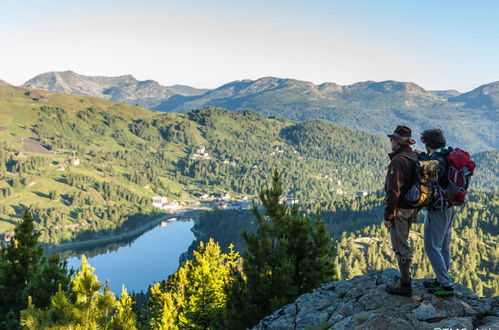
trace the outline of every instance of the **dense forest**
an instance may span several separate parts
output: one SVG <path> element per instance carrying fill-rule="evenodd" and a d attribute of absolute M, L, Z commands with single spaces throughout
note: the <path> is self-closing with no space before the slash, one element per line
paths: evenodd
<path fill-rule="evenodd" d="M 463 207 L 456 207 L 452 245 L 453 260 L 451 274 L 456 282 L 464 284 L 481 295 L 492 296 L 499 294 L 499 247 L 498 243 L 499 227 L 499 192 L 472 191 L 467 204 Z M 318 208 L 314 207 L 310 208 L 314 214 L 319 211 L 331 236 L 338 243 L 338 253 L 335 260 L 338 271 L 337 277 L 348 279 L 372 270 L 378 270 L 392 267 L 396 269 L 395 255 L 392 253 L 388 230 L 380 224 L 383 214 L 382 200 L 373 196 L 329 204 L 325 204 Z M 222 248 L 232 243 L 237 251 L 243 251 L 246 246 L 240 234 L 242 230 L 255 231 L 256 223 L 254 216 L 248 211 L 216 210 L 202 215 L 193 229 L 197 239 L 191 246 L 189 251 L 212 238 L 221 243 Z M 425 210 L 420 213 L 418 223 L 413 225 L 410 240 L 414 253 L 412 272 L 418 278 L 427 278 L 433 276 L 429 262 L 424 252 L 423 241 L 423 223 Z"/>

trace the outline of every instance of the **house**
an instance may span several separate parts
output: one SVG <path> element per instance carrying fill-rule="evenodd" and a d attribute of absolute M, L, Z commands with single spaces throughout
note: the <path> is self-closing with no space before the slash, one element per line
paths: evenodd
<path fill-rule="evenodd" d="M 158 196 L 154 196 L 153 198 L 152 196 L 152 201 L 153 207 L 162 208 L 162 205 L 168 202 L 168 201 L 167 197 Z"/>
<path fill-rule="evenodd" d="M 299 203 L 299 200 L 294 198 L 285 196 L 281 196 L 279 200 L 280 203 L 287 203 L 285 204 L 291 205 Z"/>
<path fill-rule="evenodd" d="M 357 194 L 357 196 L 362 197 L 364 197 L 368 195 L 368 192 L 366 191 L 358 191 Z"/>
<path fill-rule="evenodd" d="M 339 195 L 343 195 L 347 193 L 343 190 L 341 189 L 335 189 L 335 193 Z"/>
<path fill-rule="evenodd" d="M 65 166 L 61 164 L 59 164 L 56 169 L 56 170 L 61 171 L 65 171 Z"/>
<path fill-rule="evenodd" d="M 198 154 L 204 154 L 206 149 L 205 146 L 201 145 L 202 146 L 198 146 L 197 151 Z"/>
<path fill-rule="evenodd" d="M 15 238 L 15 233 L 13 232 L 8 232 L 3 235 L 3 238 L 0 238 L 0 246 L 2 245 L 6 245 L 10 242 Z"/>
<path fill-rule="evenodd" d="M 230 194 L 226 192 L 223 192 L 221 198 L 224 200 L 230 200 L 231 198 Z"/>
<path fill-rule="evenodd" d="M 160 208 L 163 210 L 173 210 L 179 207 L 179 202 L 175 200 L 171 202 L 169 202 L 163 203 Z"/>
<path fill-rule="evenodd" d="M 80 165 L 80 161 L 78 157 L 74 157 L 70 159 L 70 164 L 76 166 Z"/>
<path fill-rule="evenodd" d="M 190 207 L 194 207 L 199 206 L 200 202 L 198 201 L 191 200 L 187 200 L 186 202 L 185 200 L 185 206 Z"/>

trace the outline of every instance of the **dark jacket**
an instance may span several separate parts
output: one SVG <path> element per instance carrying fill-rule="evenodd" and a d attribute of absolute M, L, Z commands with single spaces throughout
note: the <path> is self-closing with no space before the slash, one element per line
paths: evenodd
<path fill-rule="evenodd" d="M 418 155 L 408 146 L 401 146 L 399 149 L 389 154 L 391 161 L 387 171 L 385 186 L 385 200 L 384 219 L 392 222 L 396 215 L 397 209 L 412 209 L 415 208 L 406 203 L 403 197 L 415 180 L 415 161 L 401 155 L 401 153 L 409 155 L 417 159 Z"/>

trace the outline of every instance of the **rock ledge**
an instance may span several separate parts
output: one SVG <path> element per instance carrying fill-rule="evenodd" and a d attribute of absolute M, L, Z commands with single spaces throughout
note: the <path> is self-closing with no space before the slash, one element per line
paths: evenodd
<path fill-rule="evenodd" d="M 424 280 L 418 279 L 413 281 L 413 297 L 393 296 L 385 292 L 384 287 L 399 273 L 394 269 L 388 269 L 383 271 L 374 272 L 345 281 L 325 283 L 313 292 L 298 297 L 294 302 L 283 307 L 261 320 L 253 329 L 333 329 L 338 330 L 345 329 L 432 329 L 440 328 L 467 329 L 499 329 L 499 297 L 487 298 L 479 297 L 472 291 L 460 284 L 454 285 L 455 297 L 450 299 L 439 298 L 427 293 L 422 284 Z"/>

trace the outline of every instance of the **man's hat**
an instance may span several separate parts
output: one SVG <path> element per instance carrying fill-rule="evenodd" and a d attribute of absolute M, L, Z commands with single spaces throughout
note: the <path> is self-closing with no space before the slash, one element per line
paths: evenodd
<path fill-rule="evenodd" d="M 386 135 L 391 139 L 393 139 L 400 144 L 407 145 L 417 144 L 416 143 L 416 141 L 411 138 L 411 133 L 412 133 L 411 129 L 405 126 L 397 126 L 395 130 L 392 134 Z"/>

